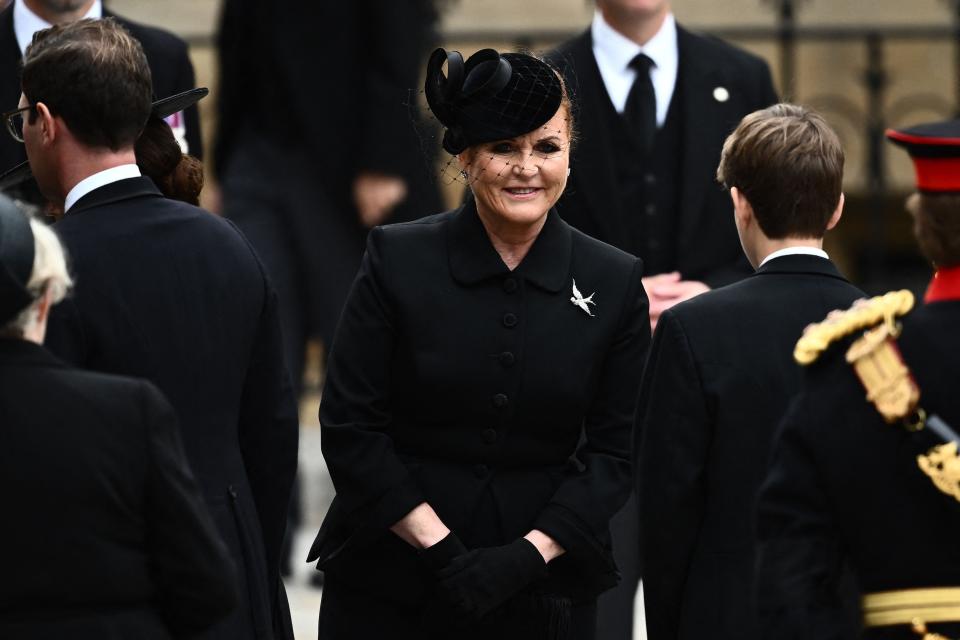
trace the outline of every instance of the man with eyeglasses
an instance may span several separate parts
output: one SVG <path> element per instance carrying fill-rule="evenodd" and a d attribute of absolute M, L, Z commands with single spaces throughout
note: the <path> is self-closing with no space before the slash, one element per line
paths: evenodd
<path fill-rule="evenodd" d="M 149 178 L 140 175 L 133 146 L 151 111 L 151 75 L 142 46 L 113 19 L 77 21 L 38 32 L 25 54 L 19 110 L 6 118 L 12 135 L 23 139 L 31 170 L 44 197 L 65 213 L 55 226 L 70 256 L 78 288 L 51 316 L 46 345 L 59 357 L 82 368 L 149 379 L 162 390 L 178 413 L 185 449 L 215 521 L 235 563 L 240 606 L 212 632 L 212 637 L 245 640 L 259 638 L 292 639 L 289 612 L 279 575 L 279 557 L 297 459 L 298 419 L 283 356 L 275 294 L 252 247 L 230 222 L 183 202 L 165 198 Z"/>
<path fill-rule="evenodd" d="M 84 18 L 114 17 L 143 47 L 152 72 L 154 96 L 167 96 L 177 94 L 195 87 L 194 70 L 189 57 L 186 43 L 178 37 L 164 30 L 136 23 L 114 14 L 102 6 L 102 0 L 14 0 L 0 12 L 0 110 L 10 110 L 16 105 L 20 92 L 20 76 L 23 53 L 36 32 L 56 24 L 65 24 Z M 198 110 L 193 106 L 183 111 L 165 118 L 185 151 L 201 159 L 203 151 Z M 9 168 L 26 159 L 22 146 L 0 135 L 0 168 Z M 6 4 L 0 0 L 0 6 Z"/>

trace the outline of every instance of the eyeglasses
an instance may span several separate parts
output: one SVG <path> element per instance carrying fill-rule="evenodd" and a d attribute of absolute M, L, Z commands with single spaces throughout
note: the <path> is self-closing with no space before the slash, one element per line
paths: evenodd
<path fill-rule="evenodd" d="M 23 128 L 24 124 L 24 113 L 35 111 L 36 105 L 30 105 L 23 107 L 4 113 L 3 118 L 8 132 L 18 142 L 24 142 Z"/>

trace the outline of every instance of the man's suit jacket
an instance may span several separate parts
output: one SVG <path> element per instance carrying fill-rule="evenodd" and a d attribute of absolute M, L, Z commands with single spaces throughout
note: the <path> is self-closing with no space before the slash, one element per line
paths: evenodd
<path fill-rule="evenodd" d="M 679 216 L 677 237 L 660 239 L 662 243 L 676 243 L 677 269 L 685 279 L 702 280 L 713 287 L 745 277 L 750 271 L 739 244 L 728 194 L 716 183 L 715 175 L 723 142 L 744 115 L 778 102 L 765 61 L 712 37 L 697 35 L 677 26 L 679 65 L 677 83 L 683 140 L 678 181 L 678 209 L 669 215 Z M 589 30 L 550 53 L 550 59 L 561 71 L 572 95 L 579 138 L 572 151 L 570 180 L 557 208 L 566 221 L 587 234 L 632 253 L 638 253 L 637 247 L 625 245 L 635 234 L 631 232 L 631 219 L 643 215 L 638 202 L 637 211 L 623 211 L 618 191 L 616 159 L 604 115 L 612 107 L 593 54 L 591 34 Z M 724 87 L 728 99 L 721 101 L 713 96 L 716 88 Z"/>
<path fill-rule="evenodd" d="M 52 311 L 47 341 L 50 350 L 76 365 L 95 370 L 147 378 L 159 386 L 178 412 L 186 450 L 216 521 L 238 565 L 244 599 L 232 620 L 234 638 L 251 638 L 251 614 L 260 639 L 272 625 L 271 619 L 285 603 L 279 583 L 278 561 L 297 458 L 298 419 L 284 363 L 274 293 L 253 250 L 232 224 L 199 208 L 163 197 L 148 177 L 120 180 L 87 193 L 55 226 L 70 257 L 77 284 L 76 293 Z"/>
<path fill-rule="evenodd" d="M 634 458 L 643 532 L 644 585 L 648 635 L 651 640 L 705 638 L 757 638 L 754 564 L 756 557 L 756 496 L 763 479 L 776 425 L 800 385 L 801 371 L 792 358 L 793 348 L 805 325 L 823 318 L 830 310 L 847 307 L 864 294 L 844 279 L 830 261 L 815 256 L 789 255 L 773 259 L 743 281 L 707 293 L 667 311 L 658 324 L 644 374 L 638 408 Z"/>
<path fill-rule="evenodd" d="M 238 596 L 231 561 L 210 516 L 184 454 L 174 411 L 156 388 L 148 382 L 73 369 L 35 343 L 7 338 L 0 341 L 0 494 L 4 524 L 0 529 L 0 637 L 32 640 L 68 638 L 123 638 L 170 639 L 201 631 L 219 621 L 234 607 Z"/>
<path fill-rule="evenodd" d="M 155 98 L 161 98 L 195 88 L 194 70 L 189 57 L 186 43 L 178 37 L 164 30 L 136 23 L 116 15 L 104 8 L 103 17 L 113 17 L 142 44 L 151 70 Z M 0 13 L 0 113 L 17 108 L 21 93 L 22 57 L 14 30 L 13 3 Z M 5 130 L 0 138 L 0 173 L 27 159 L 24 144 L 13 140 Z M 203 153 L 198 108 L 194 105 L 185 111 L 186 137 L 191 155 L 202 158 Z"/>

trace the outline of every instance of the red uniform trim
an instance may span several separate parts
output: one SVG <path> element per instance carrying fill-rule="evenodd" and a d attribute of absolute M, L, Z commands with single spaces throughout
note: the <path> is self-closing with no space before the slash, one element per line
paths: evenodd
<path fill-rule="evenodd" d="M 952 300 L 960 300 L 960 266 L 954 266 L 952 267 L 940 268 L 936 272 L 927 290 L 924 301 L 928 303 L 932 302 Z"/>
<path fill-rule="evenodd" d="M 916 182 L 918 190 L 926 192 L 960 192 L 960 157 L 937 158 L 912 157 L 916 175 Z"/>

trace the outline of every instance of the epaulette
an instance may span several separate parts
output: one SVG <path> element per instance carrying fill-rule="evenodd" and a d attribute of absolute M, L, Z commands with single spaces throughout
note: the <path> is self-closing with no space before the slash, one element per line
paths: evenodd
<path fill-rule="evenodd" d="M 825 320 L 806 327 L 794 350 L 794 358 L 800 364 L 805 366 L 814 363 L 823 352 L 833 343 L 857 331 L 869 328 L 883 322 L 893 330 L 897 317 L 904 315 L 912 309 L 914 304 L 914 296 L 909 290 L 899 290 L 868 299 L 857 300 L 849 309 L 831 311 Z"/>
<path fill-rule="evenodd" d="M 806 328 L 794 351 L 794 357 L 800 364 L 811 364 L 835 341 L 860 331 L 862 335 L 853 342 L 846 352 L 846 361 L 851 365 L 867 392 L 867 398 L 888 423 L 903 421 L 906 426 L 916 420 L 913 416 L 919 400 L 919 390 L 901 356 L 895 340 L 900 335 L 900 325 L 896 318 L 909 312 L 915 303 L 911 291 L 901 290 L 872 298 L 859 300 L 848 310 L 831 312 L 824 321 Z"/>

